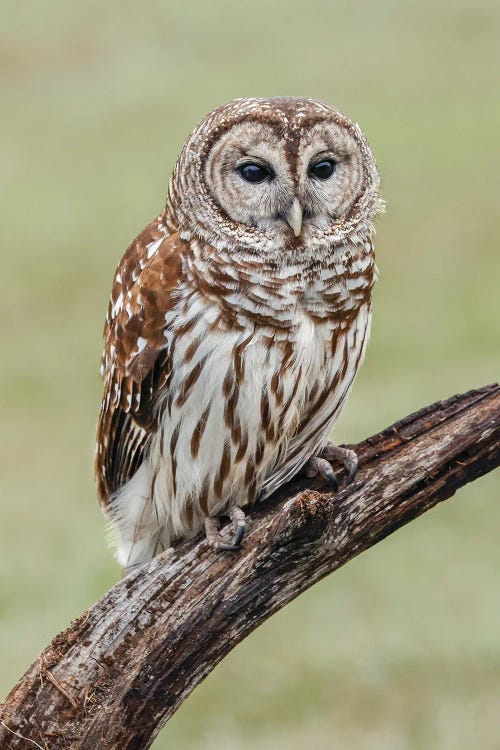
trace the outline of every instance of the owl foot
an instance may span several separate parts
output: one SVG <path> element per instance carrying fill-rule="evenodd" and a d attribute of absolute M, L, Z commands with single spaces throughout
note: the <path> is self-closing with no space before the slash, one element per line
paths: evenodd
<path fill-rule="evenodd" d="M 205 519 L 205 527 L 206 537 L 209 544 L 215 551 L 239 551 L 246 527 L 246 517 L 244 512 L 240 507 L 235 507 L 230 510 L 228 514 L 232 522 L 235 534 L 232 543 L 228 543 L 224 542 L 220 533 L 220 523 L 217 517 L 209 517 Z"/>
<path fill-rule="evenodd" d="M 347 472 L 346 484 L 350 484 L 356 475 L 358 468 L 358 458 L 356 453 L 352 449 L 336 446 L 329 442 L 328 442 L 323 449 L 320 455 L 329 462 L 334 461 L 338 461 L 343 465 Z"/>
<path fill-rule="evenodd" d="M 309 459 L 305 466 L 305 472 L 308 477 L 321 476 L 331 485 L 334 491 L 338 490 L 339 485 L 337 477 L 330 463 L 332 461 L 338 461 L 343 464 L 347 472 L 347 478 L 345 484 L 349 485 L 355 477 L 358 466 L 358 459 L 356 454 L 353 450 L 341 447 L 335 446 L 331 443 L 327 443 L 319 456 L 315 456 Z"/>

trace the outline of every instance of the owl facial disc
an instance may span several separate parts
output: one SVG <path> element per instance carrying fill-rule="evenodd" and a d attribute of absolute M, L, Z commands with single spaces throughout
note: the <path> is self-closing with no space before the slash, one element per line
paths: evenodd
<path fill-rule="evenodd" d="M 218 247 L 226 246 L 247 248 L 257 253 L 278 255 L 284 249 L 336 244 L 370 232 L 375 214 L 380 210 L 379 179 L 372 152 L 359 127 L 336 109 L 323 102 L 301 98 L 238 99 L 211 112 L 191 134 L 178 161 L 171 184 L 169 210 L 180 218 L 184 236 L 198 236 Z"/>

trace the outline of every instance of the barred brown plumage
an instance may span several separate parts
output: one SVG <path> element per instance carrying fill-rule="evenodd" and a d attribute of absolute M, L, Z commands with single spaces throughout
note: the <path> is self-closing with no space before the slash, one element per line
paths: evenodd
<path fill-rule="evenodd" d="M 197 534 L 206 519 L 229 512 L 238 527 L 238 544 L 245 524 L 235 509 L 269 495 L 325 448 L 331 428 L 340 411 L 365 352 L 371 317 L 371 292 L 376 272 L 372 241 L 374 215 L 382 209 L 378 176 L 372 153 L 359 127 L 329 105 L 310 99 L 237 100 L 210 113 L 190 135 L 173 170 L 166 209 L 132 242 L 116 271 L 104 330 L 105 344 L 102 366 L 105 390 L 98 424 L 96 470 L 99 496 L 106 514 L 119 531 L 118 560 L 127 568 L 146 561 L 175 540 Z M 260 182 L 247 182 L 240 166 L 251 163 L 257 164 Z M 214 544 L 224 549 L 211 521 L 206 527 Z M 309 462 L 308 471 L 320 471 L 325 462 Z M 320 161 L 331 166 L 310 171 Z"/>

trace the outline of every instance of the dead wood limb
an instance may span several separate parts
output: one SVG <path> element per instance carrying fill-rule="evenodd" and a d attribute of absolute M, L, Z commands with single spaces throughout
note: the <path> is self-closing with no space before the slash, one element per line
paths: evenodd
<path fill-rule="evenodd" d="M 333 497 L 307 479 L 296 479 L 252 513 L 250 527 L 240 554 L 214 554 L 200 538 L 169 550 L 138 571 L 117 584 L 65 631 L 57 636 L 11 692 L 1 710 L 0 747 L 24 750 L 29 747 L 83 750 L 143 750 L 149 747 L 159 730 L 189 694 L 233 647 L 276 611 L 320 579 L 445 498 L 449 498 L 460 487 L 497 467 L 500 462 L 500 386 L 492 385 L 429 406 L 354 447 L 359 456 L 360 470 L 353 484 Z"/>

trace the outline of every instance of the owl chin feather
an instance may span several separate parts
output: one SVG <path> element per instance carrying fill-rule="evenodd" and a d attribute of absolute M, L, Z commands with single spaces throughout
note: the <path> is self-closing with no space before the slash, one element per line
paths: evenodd
<path fill-rule="evenodd" d="M 106 321 L 102 368 L 104 392 L 98 424 L 96 466 L 99 498 L 113 529 L 118 560 L 127 569 L 146 562 L 176 540 L 191 537 L 205 526 L 211 546 L 221 550 L 238 548 L 246 525 L 240 508 L 265 498 L 304 467 L 331 477 L 325 451 L 330 431 L 341 411 L 365 353 L 371 322 L 371 296 L 376 274 L 372 237 L 374 216 L 383 209 L 374 157 L 359 127 L 334 108 L 314 99 L 240 99 L 214 110 L 190 133 L 174 169 L 166 208 L 130 245 L 116 271 Z M 235 528 L 233 541 L 218 536 L 218 515 L 229 515 Z"/>

